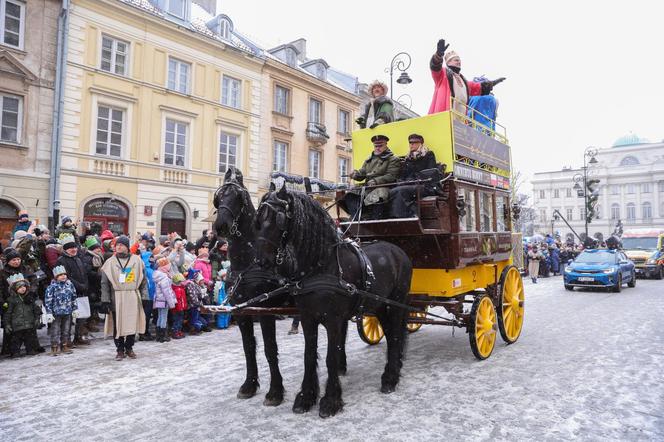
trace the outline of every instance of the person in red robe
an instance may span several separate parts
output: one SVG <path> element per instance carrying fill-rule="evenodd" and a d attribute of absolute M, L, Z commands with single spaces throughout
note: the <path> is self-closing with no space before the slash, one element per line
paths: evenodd
<path fill-rule="evenodd" d="M 492 90 L 495 85 L 505 80 L 504 76 L 495 80 L 478 83 L 466 80 L 461 73 L 461 60 L 458 54 L 453 51 L 446 53 L 448 46 L 443 38 L 438 41 L 436 53 L 432 57 L 430 61 L 430 67 L 433 79 L 435 83 L 435 89 L 428 114 L 433 114 L 450 110 L 451 97 L 455 97 L 455 110 L 466 116 L 467 110 L 467 104 L 470 96 L 483 95 L 488 95 Z M 446 67 L 443 66 L 443 61 L 445 61 Z"/>

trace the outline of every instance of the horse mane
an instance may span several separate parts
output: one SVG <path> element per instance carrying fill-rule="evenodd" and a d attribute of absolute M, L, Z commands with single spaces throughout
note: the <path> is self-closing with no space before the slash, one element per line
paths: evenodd
<path fill-rule="evenodd" d="M 307 273 L 314 268 L 325 264 L 333 253 L 333 246 L 338 240 L 336 225 L 327 211 L 307 193 L 293 191 L 288 191 L 292 205 L 287 242 L 287 248 L 289 256 L 294 259 L 297 266 L 296 272 Z"/>

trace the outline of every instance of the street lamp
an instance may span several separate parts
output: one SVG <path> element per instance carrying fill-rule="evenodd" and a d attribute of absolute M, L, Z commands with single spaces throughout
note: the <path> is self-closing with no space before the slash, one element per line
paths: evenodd
<path fill-rule="evenodd" d="M 588 202 L 591 197 L 588 190 L 588 170 L 590 166 L 598 163 L 596 157 L 598 153 L 598 149 L 591 147 L 589 147 L 584 150 L 582 173 L 575 174 L 572 179 L 574 183 L 573 189 L 577 191 L 578 196 L 584 198 L 584 209 L 585 235 L 588 239 Z M 581 186 L 581 182 L 584 184 Z"/>
<path fill-rule="evenodd" d="M 411 57 L 408 53 L 404 52 L 400 52 L 395 55 L 390 63 L 390 67 L 385 69 L 385 72 L 390 74 L 390 98 L 393 99 L 393 75 L 395 70 L 401 71 L 401 74 L 397 80 L 397 83 L 403 85 L 410 84 L 412 80 L 406 71 L 411 65 Z"/>
<path fill-rule="evenodd" d="M 551 234 L 553 238 L 554 236 L 554 222 L 559 220 L 559 217 L 557 213 L 554 213 L 551 222 Z"/>

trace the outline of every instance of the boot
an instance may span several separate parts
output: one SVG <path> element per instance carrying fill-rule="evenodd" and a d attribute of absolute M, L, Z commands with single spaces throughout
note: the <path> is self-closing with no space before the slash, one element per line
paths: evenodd
<path fill-rule="evenodd" d="M 50 356 L 57 356 L 59 353 L 59 349 L 58 345 L 52 345 L 51 348 Z"/>
<path fill-rule="evenodd" d="M 161 330 L 160 328 L 156 328 L 155 339 L 156 337 L 155 341 L 160 343 L 164 342 L 161 335 Z"/>
<path fill-rule="evenodd" d="M 133 351 L 132 349 L 126 351 L 126 356 L 131 359 L 136 359 L 136 355 Z"/>
<path fill-rule="evenodd" d="M 89 341 L 84 339 L 81 337 L 76 337 L 74 341 L 75 346 L 85 346 L 90 345 L 90 343 Z"/>
<path fill-rule="evenodd" d="M 294 326 L 292 326 L 288 333 L 288 335 L 291 335 L 298 334 L 299 330 L 298 331 L 298 327 Z"/>
<path fill-rule="evenodd" d="M 168 331 L 166 328 L 162 328 L 162 336 L 163 342 L 170 342 L 171 340 L 170 335 L 169 337 Z"/>
<path fill-rule="evenodd" d="M 119 349 L 116 354 L 115 360 L 118 361 L 122 361 L 125 357 L 125 353 L 123 351 L 119 351 Z"/>
<path fill-rule="evenodd" d="M 69 354 L 73 353 L 69 343 L 66 343 L 61 346 L 61 353 L 65 354 Z"/>

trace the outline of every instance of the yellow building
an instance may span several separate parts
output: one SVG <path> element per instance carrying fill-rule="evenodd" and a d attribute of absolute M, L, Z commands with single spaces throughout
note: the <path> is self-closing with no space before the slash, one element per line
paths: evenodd
<path fill-rule="evenodd" d="M 232 21 L 224 15 L 216 15 L 214 0 L 191 1 L 145 0 L 74 0 L 71 7 L 68 37 L 61 170 L 59 181 L 60 215 L 73 217 L 94 231 L 105 229 L 132 234 L 149 230 L 159 234 L 173 231 L 196 238 L 209 223 L 203 222 L 212 206 L 212 195 L 228 165 L 236 165 L 244 172 L 246 184 L 255 195 L 263 177 L 258 174 L 263 156 L 259 150 L 263 58 L 260 50 L 234 30 Z M 205 22 L 201 18 L 209 14 L 214 18 Z"/>
<path fill-rule="evenodd" d="M 323 181 L 336 182 L 346 181 L 343 176 L 352 170 L 350 134 L 360 105 L 360 98 L 357 94 L 357 78 L 333 69 L 322 59 L 311 59 L 307 57 L 305 39 L 298 40 L 267 50 L 263 73 L 262 88 L 261 143 L 271 148 L 269 155 L 265 155 L 260 165 L 260 176 L 265 177 L 259 184 L 263 189 L 270 184 L 268 178 L 272 170 L 296 175 L 314 177 Z"/>

